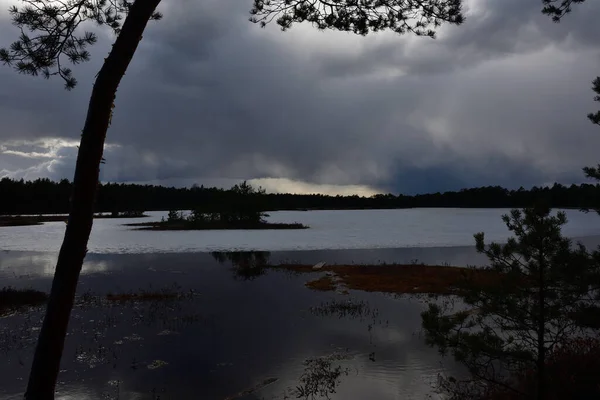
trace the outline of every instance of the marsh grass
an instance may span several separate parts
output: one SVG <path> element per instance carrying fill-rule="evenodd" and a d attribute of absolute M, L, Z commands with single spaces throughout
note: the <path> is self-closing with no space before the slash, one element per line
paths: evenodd
<path fill-rule="evenodd" d="M 306 286 L 314 290 L 333 291 L 342 287 L 346 289 L 370 292 L 380 292 L 396 294 L 436 294 L 445 295 L 460 294 L 462 285 L 466 282 L 476 283 L 481 286 L 493 285 L 497 283 L 500 276 L 493 271 L 481 268 L 454 267 L 445 265 L 399 264 L 365 265 L 329 265 L 315 271 L 310 265 L 290 264 L 281 264 L 272 268 L 292 271 L 299 274 L 326 272 L 333 275 L 326 275 L 306 283 Z"/>
<path fill-rule="evenodd" d="M 149 302 L 179 300 L 193 297 L 196 293 L 192 290 L 188 291 L 183 291 L 172 288 L 167 288 L 159 290 L 139 290 L 138 292 L 116 293 L 110 293 L 106 295 L 106 300 L 110 302 Z"/>
<path fill-rule="evenodd" d="M 314 316 L 325 317 L 335 316 L 339 318 L 361 318 L 368 317 L 377 318 L 379 314 L 378 309 L 372 309 L 366 301 L 358 301 L 351 299 L 349 299 L 344 301 L 334 300 L 323 302 L 318 306 L 310 307 L 309 310 Z"/>
<path fill-rule="evenodd" d="M 74 376 L 72 372 L 65 372 L 64 381 L 91 379 L 108 373 L 115 377 L 128 377 L 131 370 L 156 371 L 170 368 L 175 359 L 160 351 L 162 345 L 172 343 L 189 328 L 200 326 L 200 330 L 214 331 L 216 326 L 216 315 L 201 313 L 196 302 L 201 299 L 195 292 L 186 290 L 174 284 L 160 289 L 148 288 L 128 293 L 112 293 L 113 301 L 107 294 L 88 291 L 77 296 L 69 325 L 68 337 L 63 357 L 66 371 L 77 371 Z M 39 309 L 30 309 L 26 312 L 14 312 L 4 318 L 0 324 L 0 353 L 10 369 L 10 377 L 4 376 L 7 381 L 11 378 L 21 379 L 25 376 L 43 319 L 43 312 Z M 122 386 L 123 381 L 111 380 L 103 390 L 101 398 L 115 400 L 137 398 L 137 394 L 131 391 L 131 385 Z M 161 399 L 168 395 L 167 388 L 154 387 L 151 399 Z M 149 389 L 154 384 L 152 380 L 141 383 Z M 152 372 L 159 375 L 163 372 Z M 1 293 L 7 293 L 5 288 Z M 45 302 L 46 295 L 42 293 Z"/>
<path fill-rule="evenodd" d="M 90 292 L 87 292 L 77 297 L 75 304 L 79 306 L 101 306 L 104 301 L 124 303 L 127 302 L 155 302 L 179 300 L 190 299 L 196 296 L 196 292 L 192 290 L 184 291 L 178 286 L 171 287 L 155 290 L 146 290 L 142 289 L 136 292 L 133 291 L 124 293 L 109 293 L 103 298 Z M 19 311 L 29 307 L 35 307 L 40 306 L 46 303 L 49 297 L 47 293 L 32 289 L 18 289 L 11 287 L 5 287 L 0 290 L 0 316 L 13 312 Z"/>
<path fill-rule="evenodd" d="M 320 291 L 334 291 L 337 287 L 332 277 L 328 275 L 326 275 L 314 280 L 310 281 L 306 283 L 307 287 L 313 290 Z"/>
<path fill-rule="evenodd" d="M 17 289 L 10 287 L 5 287 L 0 290 L 0 316 L 5 315 L 8 313 L 18 311 L 24 308 L 38 306 L 44 304 L 47 300 L 48 296 L 46 293 L 32 289 Z"/>

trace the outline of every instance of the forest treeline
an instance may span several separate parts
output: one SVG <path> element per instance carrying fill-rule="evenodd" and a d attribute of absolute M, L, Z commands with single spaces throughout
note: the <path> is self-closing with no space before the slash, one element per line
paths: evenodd
<path fill-rule="evenodd" d="M 263 209 L 269 211 L 286 210 L 339 209 L 379 209 L 425 207 L 504 208 L 520 208 L 539 203 L 555 208 L 597 208 L 600 203 L 600 184 L 565 185 L 555 184 L 550 187 L 535 187 L 528 189 L 509 190 L 498 186 L 481 187 L 451 192 L 410 195 L 379 194 L 371 197 L 286 194 L 258 194 Z M 100 212 L 116 212 L 196 209 L 200 205 L 206 207 L 224 205 L 237 195 L 230 189 L 210 188 L 195 185 L 189 188 L 180 188 L 149 185 L 114 183 L 99 184 L 95 211 Z M 0 182 L 0 214 L 20 214 L 67 213 L 72 184 L 66 179 L 56 182 L 46 179 L 38 179 L 34 181 L 14 180 L 3 178 Z"/>

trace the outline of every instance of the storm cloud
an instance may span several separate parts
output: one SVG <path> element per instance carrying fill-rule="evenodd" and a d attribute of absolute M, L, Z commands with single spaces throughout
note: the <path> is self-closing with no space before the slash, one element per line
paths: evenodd
<path fill-rule="evenodd" d="M 589 1 L 577 6 L 559 25 L 540 13 L 541 0 L 466 1 L 467 20 L 462 26 L 442 26 L 436 39 L 382 33 L 364 37 L 332 31 L 321 32 L 308 25 L 297 25 L 284 33 L 275 25 L 263 29 L 247 21 L 251 1 L 227 0 L 165 0 L 161 6 L 165 19 L 150 23 L 139 49 L 119 89 L 101 177 L 105 181 L 219 185 L 227 186 L 243 179 L 255 180 L 271 191 L 324 192 L 329 193 L 426 192 L 484 185 L 527 186 L 556 182 L 577 183 L 583 181 L 582 166 L 596 163 L 600 134 L 584 116 L 594 108 L 591 80 L 600 73 L 600 27 L 593 18 L 600 14 L 600 3 Z M 92 62 L 73 68 L 80 84 L 73 92 L 65 92 L 60 81 L 21 76 L 7 68 L 0 69 L 0 120 L 0 176 L 30 179 L 40 177 L 71 178 L 93 79 L 113 40 L 109 32 L 100 30 L 102 39 L 92 50 Z M 17 34 L 4 11 L 0 14 L 0 45 L 7 46 Z M 3 11 L 12 1 L 0 0 Z"/>

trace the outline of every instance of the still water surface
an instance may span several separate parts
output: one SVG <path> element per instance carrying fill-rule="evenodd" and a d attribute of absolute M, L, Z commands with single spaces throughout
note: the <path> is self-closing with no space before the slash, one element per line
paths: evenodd
<path fill-rule="evenodd" d="M 95 295 L 75 308 L 64 354 L 57 399 L 282 399 L 298 397 L 298 387 L 336 388 L 331 399 L 426 399 L 439 373 L 460 373 L 460 368 L 425 345 L 420 331 L 420 313 L 426 306 L 423 299 L 351 291 L 349 295 L 313 292 L 303 284 L 316 276 L 296 276 L 276 270 L 248 280 L 238 274 L 230 262 L 219 263 L 208 251 L 223 250 L 263 250 L 274 264 L 282 261 L 343 263 L 414 262 L 460 265 L 486 263 L 473 249 L 473 232 L 485 231 L 489 239 L 502 241 L 509 234 L 499 217 L 508 210 L 415 210 L 287 212 L 271 213 L 272 221 L 307 223 L 312 229 L 297 231 L 244 231 L 140 232 L 122 226 L 128 220 L 96 219 L 78 293 Z M 64 228 L 64 223 L 48 223 L 41 226 L 0 228 L 0 286 L 30 287 L 48 292 Z M 41 318 L 40 312 L 0 318 L 0 399 L 21 399 Z M 195 293 L 177 301 L 157 301 L 126 305 L 94 300 L 112 293 L 175 288 L 181 293 Z M 598 244 L 600 218 L 570 210 L 566 234 L 592 246 Z M 328 372 L 318 380 L 312 368 L 318 359 Z M 159 219 L 165 213 L 152 213 L 152 218 Z M 339 306 L 346 307 L 346 313 L 339 314 Z"/>
<path fill-rule="evenodd" d="M 237 276 L 229 263 L 219 264 L 211 255 L 203 253 L 164 254 L 90 254 L 79 288 L 80 295 L 90 292 L 101 294 L 167 288 L 177 285 L 182 294 L 193 288 L 197 296 L 172 303 L 160 301 L 136 305 L 84 304 L 75 308 L 63 360 L 58 398 L 69 399 L 137 398 L 184 399 L 226 399 L 269 379 L 276 381 L 259 390 L 233 399 L 274 399 L 295 398 L 303 376 L 324 387 L 328 383 L 315 377 L 306 363 L 313 357 L 330 361 L 329 372 L 339 367 L 344 372 L 336 381 L 334 399 L 422 399 L 429 393 L 438 373 L 455 367 L 450 361 L 442 362 L 435 350 L 426 347 L 419 332 L 420 316 L 424 304 L 416 298 L 396 298 L 379 294 L 351 293 L 347 295 L 313 292 L 303 286 L 308 277 L 273 271 L 248 281 Z M 3 361 L 0 365 L 0 398 L 19 399 L 25 384 L 41 315 L 35 314 L 3 318 L 0 330 L 0 350 Z M 3 284 L 49 290 L 51 277 L 49 267 L 55 255 L 5 251 L 0 257 Z M 356 304 L 356 310 L 346 315 L 328 314 L 326 304 Z M 289 258 L 290 254 L 273 254 L 274 260 Z"/>
<path fill-rule="evenodd" d="M 158 220 L 167 213 L 153 211 L 150 218 L 138 219 L 95 219 L 88 250 L 93 253 L 136 253 L 253 250 L 272 251 L 338 249 L 376 249 L 387 248 L 473 246 L 473 233 L 484 231 L 490 240 L 503 240 L 508 236 L 508 232 L 500 217 L 509 211 L 505 209 L 407 209 L 400 210 L 278 212 L 270 213 L 270 220 L 276 222 L 299 222 L 309 226 L 307 230 L 270 230 L 248 231 L 239 230 L 203 231 L 137 231 L 122 224 L 134 222 Z M 38 226 L 0 228 L 0 249 L 53 252 L 59 249 L 65 229 L 65 222 L 53 222 Z M 566 236 L 581 237 L 600 235 L 600 218 L 594 213 L 587 214 L 573 210 L 567 210 L 569 222 L 564 229 Z"/>

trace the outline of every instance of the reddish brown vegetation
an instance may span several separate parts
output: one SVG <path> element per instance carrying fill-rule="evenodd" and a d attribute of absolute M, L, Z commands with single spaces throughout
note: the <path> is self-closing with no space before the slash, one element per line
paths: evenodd
<path fill-rule="evenodd" d="M 466 280 L 484 286 L 495 284 L 498 280 L 498 274 L 488 270 L 446 266 L 410 265 L 330 265 L 314 271 L 310 265 L 294 265 L 286 264 L 275 267 L 301 273 L 331 272 L 337 276 L 340 284 L 344 285 L 348 289 L 372 292 L 380 292 L 401 294 L 408 293 L 415 293 L 454 294 L 458 293 L 460 284 Z M 311 282 L 306 285 L 314 289 L 316 285 L 322 288 L 318 290 L 335 290 L 336 288 L 331 277 L 324 277 Z"/>
<path fill-rule="evenodd" d="M 320 278 L 306 283 L 306 286 L 314 290 L 323 291 L 332 291 L 336 289 L 336 285 L 331 276 L 324 276 Z"/>

